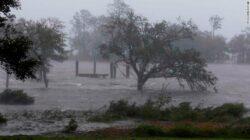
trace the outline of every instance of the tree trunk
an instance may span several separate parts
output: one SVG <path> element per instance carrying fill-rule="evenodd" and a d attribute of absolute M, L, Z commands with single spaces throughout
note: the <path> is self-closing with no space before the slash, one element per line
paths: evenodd
<path fill-rule="evenodd" d="M 144 86 L 146 82 L 146 80 L 142 80 L 144 79 L 142 77 L 138 77 L 137 82 L 137 89 L 138 91 L 142 91 Z"/>
<path fill-rule="evenodd" d="M 48 88 L 48 81 L 46 71 L 47 70 L 43 69 L 43 77 L 44 83 L 46 88 Z"/>
<path fill-rule="evenodd" d="M 130 67 L 127 63 L 126 68 L 126 78 L 129 79 L 130 77 Z"/>
<path fill-rule="evenodd" d="M 114 71 L 113 69 L 114 74 L 113 72 L 114 76 L 113 75 L 114 79 L 116 79 L 117 73 L 116 63 L 115 65 L 114 63 L 113 67 Z"/>
<path fill-rule="evenodd" d="M 110 78 L 113 79 L 113 62 L 111 62 L 110 65 Z"/>
<path fill-rule="evenodd" d="M 113 62 L 111 62 L 110 65 L 110 75 L 111 79 L 116 79 L 116 64 Z"/>
<path fill-rule="evenodd" d="M 38 70 L 38 72 L 39 76 L 37 80 L 39 81 L 39 82 L 43 80 L 43 72 L 41 68 Z"/>

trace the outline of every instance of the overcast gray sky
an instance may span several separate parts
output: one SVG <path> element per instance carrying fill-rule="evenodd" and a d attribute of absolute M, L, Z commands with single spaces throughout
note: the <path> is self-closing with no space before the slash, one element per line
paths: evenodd
<path fill-rule="evenodd" d="M 191 19 L 198 25 L 201 30 L 210 30 L 208 20 L 211 15 L 217 14 L 224 18 L 223 25 L 223 29 L 218 32 L 228 38 L 232 37 L 233 35 L 238 34 L 247 26 L 247 16 L 246 14 L 247 10 L 246 0 L 125 0 L 125 2 L 131 6 L 137 13 L 145 16 L 153 22 L 158 21 L 164 19 L 168 21 L 176 21 L 176 18 L 180 16 L 184 19 Z M 70 21 L 75 13 L 81 9 L 85 9 L 89 10 L 92 14 L 97 15 L 107 14 L 107 5 L 114 0 L 21 0 L 22 6 L 22 10 L 15 12 L 18 18 L 22 17 L 28 19 L 37 19 L 49 17 L 56 17 L 64 22 L 68 30 L 70 27 Z"/>

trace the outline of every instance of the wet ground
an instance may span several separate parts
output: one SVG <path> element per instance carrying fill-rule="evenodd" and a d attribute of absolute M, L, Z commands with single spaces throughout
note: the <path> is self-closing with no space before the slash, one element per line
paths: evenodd
<path fill-rule="evenodd" d="M 46 124 L 46 118 L 42 119 L 37 116 L 47 110 L 52 110 L 69 111 L 67 110 L 80 111 L 97 110 L 106 105 L 113 100 L 126 99 L 132 102 L 136 102 L 141 103 L 151 97 L 156 97 L 164 92 L 173 99 L 173 103 L 177 103 L 185 101 L 191 102 L 195 105 L 214 106 L 229 102 L 240 102 L 245 104 L 250 109 L 250 66 L 246 65 L 218 64 L 212 64 L 207 68 L 212 71 L 219 79 L 217 87 L 218 87 L 218 93 L 203 93 L 191 92 L 187 89 L 180 88 L 174 80 L 154 79 L 149 80 L 145 86 L 146 88 L 143 93 L 136 91 L 136 79 L 133 73 L 130 79 L 126 79 L 124 76 L 124 72 L 125 68 L 121 65 L 119 66 L 117 79 L 113 80 L 108 78 L 106 79 L 93 79 L 89 78 L 75 77 L 75 66 L 73 61 L 68 61 L 63 63 L 53 63 L 53 67 L 49 75 L 49 88 L 45 90 L 44 84 L 29 80 L 25 82 L 17 81 L 12 78 L 10 82 L 10 88 L 17 89 L 23 89 L 31 96 L 35 97 L 35 104 L 28 106 L 10 106 L 0 105 L 0 111 L 12 120 L 7 125 L 0 128 L 0 134 L 30 134 L 43 133 L 49 131 L 55 131 L 60 128 L 67 122 L 67 119 L 62 121 L 52 120 L 52 123 Z M 96 124 L 88 123 L 84 120 L 80 120 L 81 126 L 80 124 L 81 130 L 89 130 L 96 127 L 103 126 L 108 126 L 111 124 Z M 82 62 L 80 65 L 80 73 L 92 73 L 92 63 L 88 62 Z M 97 73 L 109 73 L 109 67 L 108 63 L 98 63 L 97 68 Z M 31 120 L 27 117 L 23 117 L 16 119 L 15 115 L 19 116 L 25 112 L 33 112 L 30 114 L 38 114 L 35 118 L 39 118 Z M 5 72 L 0 72 L 0 91 L 3 91 L 5 87 Z M 162 91 L 163 87 L 167 87 L 167 91 Z M 120 123 L 124 126 L 124 122 Z M 128 121 L 125 124 L 130 124 Z"/>

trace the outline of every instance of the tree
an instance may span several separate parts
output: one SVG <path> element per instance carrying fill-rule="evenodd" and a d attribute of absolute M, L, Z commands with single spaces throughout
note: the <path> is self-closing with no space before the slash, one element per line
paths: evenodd
<path fill-rule="evenodd" d="M 106 16 L 94 17 L 89 11 L 85 10 L 80 10 L 82 11 L 76 13 L 74 16 L 72 22 L 71 20 L 72 26 L 72 34 L 70 40 L 71 46 L 76 50 L 78 54 L 76 54 L 76 77 L 78 74 L 78 69 L 79 59 L 92 59 L 93 61 L 93 74 L 96 74 L 96 65 L 97 60 L 101 58 L 101 56 L 98 50 L 98 48 L 106 38 L 105 35 L 103 35 L 101 31 L 100 26 L 106 19 Z"/>
<path fill-rule="evenodd" d="M 119 19 L 120 18 L 124 17 L 125 16 L 126 18 L 126 13 L 132 12 L 134 10 L 130 8 L 130 6 L 125 3 L 124 0 L 114 0 L 114 2 L 110 4 L 109 4 L 108 8 L 109 8 L 108 12 L 110 16 L 110 17 Z"/>
<path fill-rule="evenodd" d="M 195 36 L 194 36 L 192 40 L 188 39 L 183 40 L 178 42 L 173 45 L 182 49 L 188 49 L 193 48 L 199 52 L 201 53 L 201 55 L 207 62 L 214 63 L 224 62 L 227 59 L 225 53 L 227 50 L 227 46 L 226 39 L 222 36 L 215 35 L 213 39 L 211 35 L 209 32 L 204 31 L 197 31 Z"/>
<path fill-rule="evenodd" d="M 223 18 L 219 17 L 221 16 L 215 15 L 213 17 L 212 15 L 209 19 L 209 22 L 212 28 L 212 37 L 213 39 L 215 35 L 215 31 L 222 28 L 222 23 L 221 25 Z"/>
<path fill-rule="evenodd" d="M 49 71 L 50 66 L 51 68 L 51 63 L 50 65 L 51 60 L 61 62 L 67 58 L 67 52 L 64 48 L 65 44 L 65 35 L 62 31 L 64 27 L 61 21 L 58 20 L 53 18 L 49 18 L 47 19 L 43 19 L 39 21 L 26 21 L 23 19 L 19 20 L 17 24 L 16 23 L 16 27 L 27 35 L 32 41 L 33 42 L 31 54 L 38 59 L 41 63 L 41 65 L 38 70 L 40 75 L 40 79 L 43 79 L 45 84 L 46 88 L 48 87 L 48 83 L 47 74 Z"/>
<path fill-rule="evenodd" d="M 250 42 L 250 28 L 246 28 L 241 34 L 237 35 L 234 36 L 229 42 L 229 46 L 232 53 L 236 53 L 238 54 L 237 63 L 250 63 L 250 44 L 249 46 Z"/>
<path fill-rule="evenodd" d="M 137 89 L 142 90 L 144 85 L 149 78 L 163 77 L 167 79 L 170 78 L 176 78 L 181 86 L 184 86 L 184 80 L 192 90 L 206 90 L 210 86 L 215 85 L 217 78 L 210 72 L 205 69 L 206 65 L 205 61 L 201 58 L 199 53 L 191 49 L 183 51 L 172 46 L 173 43 L 183 39 L 190 38 L 194 35 L 192 31 L 197 27 L 190 21 L 171 24 L 171 23 L 164 21 L 154 24 L 149 23 L 145 17 L 135 15 L 132 10 L 123 14 L 123 16 L 116 16 L 110 15 L 110 20 L 103 27 L 106 34 L 110 37 L 110 41 L 103 47 L 106 47 L 107 53 L 116 55 L 121 61 L 130 65 L 137 76 Z"/>
<path fill-rule="evenodd" d="M 76 13 L 74 16 L 72 22 L 71 20 L 72 28 L 71 30 L 72 32 L 70 40 L 71 45 L 74 49 L 78 51 L 78 59 L 83 58 L 88 58 L 90 57 L 90 53 L 92 53 L 92 49 L 91 42 L 92 39 L 91 36 L 96 27 L 97 22 L 97 18 L 92 15 L 89 11 L 85 10 L 81 10 L 81 11 Z"/>
<path fill-rule="evenodd" d="M 12 8 L 18 9 L 20 8 L 20 4 L 19 0 L 1 0 L 0 3 L 0 26 L 1 28 L 5 26 L 6 26 L 6 22 L 14 19 L 15 17 L 14 15 L 10 13 Z"/>
<path fill-rule="evenodd" d="M 12 7 L 13 8 L 18 9 L 20 8 L 20 4 L 18 0 L 1 0 L 0 3 L 0 64 L 2 67 L 7 73 L 7 75 L 14 74 L 17 79 L 24 80 L 30 78 L 35 78 L 35 74 L 36 68 L 39 64 L 37 60 L 31 57 L 29 54 L 31 48 L 32 42 L 25 36 L 21 33 L 16 31 L 12 24 L 13 21 L 15 17 L 11 12 Z M 8 87 L 8 82 L 6 85 L 7 89 Z"/>

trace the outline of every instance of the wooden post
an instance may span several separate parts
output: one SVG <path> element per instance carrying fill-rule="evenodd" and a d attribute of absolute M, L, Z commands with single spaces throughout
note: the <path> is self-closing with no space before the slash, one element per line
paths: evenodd
<path fill-rule="evenodd" d="M 126 65 L 126 78 L 129 79 L 130 77 L 130 67 L 127 63 Z"/>
<path fill-rule="evenodd" d="M 10 76 L 6 71 L 6 89 L 9 89 L 9 80 Z"/>
<path fill-rule="evenodd" d="M 93 74 L 96 75 L 96 57 L 94 55 L 94 61 L 93 70 Z"/>
<path fill-rule="evenodd" d="M 75 72 L 76 78 L 79 74 L 79 61 L 77 59 L 76 63 L 75 67 L 76 66 Z"/>
<path fill-rule="evenodd" d="M 110 78 L 113 79 L 113 62 L 110 62 Z"/>
<path fill-rule="evenodd" d="M 117 70 L 115 62 L 113 65 L 113 78 L 116 79 L 117 74 Z"/>

